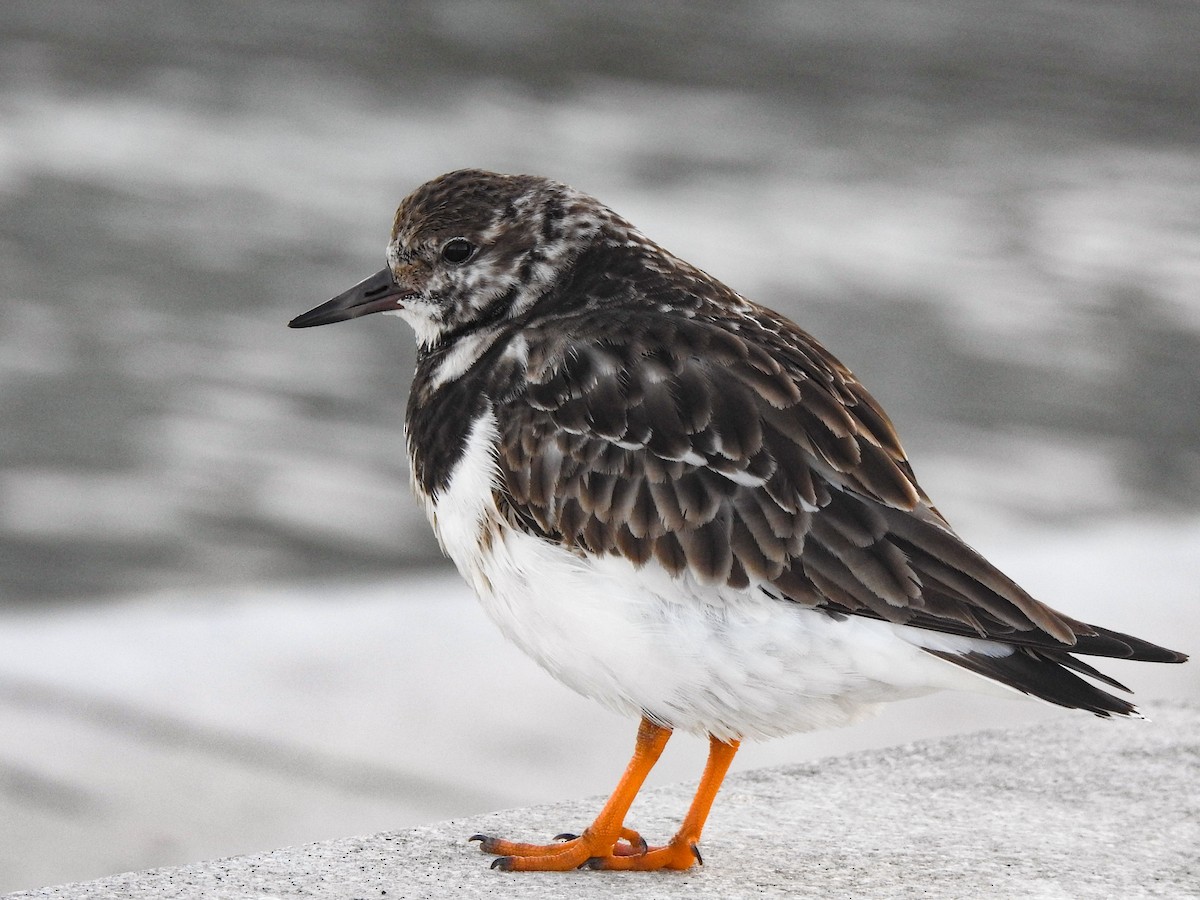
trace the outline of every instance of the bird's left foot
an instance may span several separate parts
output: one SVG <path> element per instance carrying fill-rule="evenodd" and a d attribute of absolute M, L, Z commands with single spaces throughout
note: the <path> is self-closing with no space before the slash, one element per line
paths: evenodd
<path fill-rule="evenodd" d="M 662 847 L 649 847 L 641 835 L 631 829 L 621 828 L 617 836 L 599 835 L 589 830 L 580 836 L 565 834 L 557 836 L 560 843 L 545 845 L 513 842 L 476 834 L 470 839 L 479 841 L 482 852 L 498 855 L 491 867 L 505 871 L 566 871 L 583 867 L 605 870 L 629 870 L 686 869 L 701 859 L 694 842 L 685 842 L 677 839 Z"/>

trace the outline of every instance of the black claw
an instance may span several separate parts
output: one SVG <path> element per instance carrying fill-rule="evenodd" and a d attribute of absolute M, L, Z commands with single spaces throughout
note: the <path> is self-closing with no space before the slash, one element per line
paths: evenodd
<path fill-rule="evenodd" d="M 559 841 L 569 841 L 578 839 L 580 836 L 572 833 L 562 833 L 555 836 L 552 840 Z"/>
<path fill-rule="evenodd" d="M 479 841 L 481 852 L 488 853 L 495 852 L 496 839 L 482 834 L 474 834 L 467 841 L 471 842 Z"/>
<path fill-rule="evenodd" d="M 702 866 L 704 865 L 704 862 L 702 856 L 696 843 L 691 843 L 690 847 L 695 857 L 698 864 Z"/>
<path fill-rule="evenodd" d="M 490 869 L 504 871 L 512 871 L 513 861 L 513 857 L 505 856 L 495 858 L 490 865 Z"/>
<path fill-rule="evenodd" d="M 606 860 L 602 857 L 593 857 L 588 859 L 578 867 L 581 869 L 586 868 L 593 870 L 599 870 L 603 869 Z"/>
<path fill-rule="evenodd" d="M 637 855 L 641 856 L 648 854 L 649 846 L 645 838 L 639 835 L 640 841 L 637 850 Z"/>

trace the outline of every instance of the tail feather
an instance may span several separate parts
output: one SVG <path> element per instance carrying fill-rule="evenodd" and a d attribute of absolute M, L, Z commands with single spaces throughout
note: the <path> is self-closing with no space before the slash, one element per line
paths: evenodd
<path fill-rule="evenodd" d="M 1062 651 L 1052 651 L 1016 646 L 1010 655 L 997 657 L 974 652 L 962 653 L 925 648 L 933 655 L 1022 692 L 1061 706 L 1086 710 L 1100 717 L 1138 715 L 1136 706 L 1105 691 L 1075 674 L 1072 669 L 1098 679 L 1115 688 L 1129 690 L 1118 682 Z"/>
<path fill-rule="evenodd" d="M 1132 689 L 1087 663 L 1067 653 L 1061 653 L 1053 656 L 1052 661 L 1060 665 L 1085 675 L 1124 692 L 1133 693 Z"/>
<path fill-rule="evenodd" d="M 1167 663 L 1181 663 L 1187 660 L 1187 654 L 1172 650 L 1128 634 L 1073 620 L 1069 620 L 1076 634 L 1076 642 L 1069 650 L 1074 653 L 1150 662 Z"/>

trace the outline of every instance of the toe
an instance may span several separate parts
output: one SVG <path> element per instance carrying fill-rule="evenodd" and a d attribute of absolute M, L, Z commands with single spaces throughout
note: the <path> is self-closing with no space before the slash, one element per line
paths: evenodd
<path fill-rule="evenodd" d="M 648 852 L 649 846 L 647 842 L 638 832 L 628 828 L 622 828 L 620 836 L 622 840 L 613 847 L 613 854 L 621 856 L 640 856 Z"/>
<path fill-rule="evenodd" d="M 483 852 L 498 855 L 490 867 L 502 871 L 568 871 L 580 867 L 611 868 L 607 861 L 614 858 L 639 859 L 649 850 L 648 845 L 638 832 L 625 828 L 601 834 L 589 830 L 578 836 L 566 832 L 555 837 L 556 843 L 541 845 L 508 841 L 481 834 L 473 835 L 470 840 L 478 841 Z"/>
<path fill-rule="evenodd" d="M 685 870 L 698 863 L 703 864 L 698 847 L 695 842 L 674 840 L 665 846 L 649 848 L 646 852 L 638 855 L 615 853 L 609 856 L 592 858 L 587 861 L 588 868 L 600 870 L 641 871 L 670 870 Z"/>
<path fill-rule="evenodd" d="M 580 839 L 573 835 L 560 835 L 553 840 L 559 843 L 541 844 L 515 842 L 479 834 L 471 836 L 468 841 L 479 841 L 481 852 L 506 857 L 534 857 L 558 854 L 573 841 Z"/>

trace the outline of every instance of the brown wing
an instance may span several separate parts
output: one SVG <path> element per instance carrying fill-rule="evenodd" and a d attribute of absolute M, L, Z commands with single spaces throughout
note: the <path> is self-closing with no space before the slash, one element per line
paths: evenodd
<path fill-rule="evenodd" d="M 548 539 L 590 554 L 622 553 L 640 566 L 655 561 L 674 575 L 688 571 L 701 582 L 743 589 L 753 582 L 773 596 L 838 614 L 863 615 L 949 633 L 989 637 L 1020 645 L 1113 656 L 1153 658 L 1154 645 L 1078 622 L 1038 602 L 959 539 L 921 491 L 888 418 L 852 374 L 806 333 L 768 310 L 757 308 L 735 330 L 709 319 L 626 314 L 617 322 L 594 313 L 529 334 L 528 385 L 524 395 L 496 405 L 501 432 L 499 462 L 508 492 L 501 500 L 509 516 Z"/>

